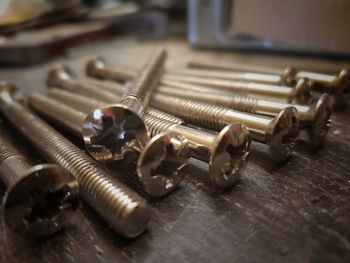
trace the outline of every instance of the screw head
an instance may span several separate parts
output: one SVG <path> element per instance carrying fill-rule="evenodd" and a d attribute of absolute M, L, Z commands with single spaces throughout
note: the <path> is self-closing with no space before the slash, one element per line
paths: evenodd
<path fill-rule="evenodd" d="M 86 65 L 85 72 L 86 70 L 86 75 L 93 77 L 97 77 L 100 76 L 96 73 L 98 69 L 103 69 L 107 66 L 106 65 L 103 59 L 99 57 L 96 57 L 89 60 Z"/>
<path fill-rule="evenodd" d="M 336 79 L 334 84 L 334 88 L 335 106 L 338 108 L 344 108 L 348 103 L 350 95 L 350 74 L 349 70 L 345 69 L 343 69 L 339 74 Z"/>
<path fill-rule="evenodd" d="M 49 71 L 47 77 L 47 86 L 50 87 L 60 87 L 65 80 L 68 80 L 76 77 L 75 73 L 68 67 L 61 65 L 57 65 L 59 66 L 56 66 Z"/>
<path fill-rule="evenodd" d="M 285 68 L 282 74 L 283 84 L 288 85 L 294 85 L 295 83 L 295 79 L 297 72 L 297 70 L 293 67 L 288 67 L 286 68 Z"/>
<path fill-rule="evenodd" d="M 88 151 L 97 161 L 123 160 L 127 162 L 136 161 L 139 154 L 148 141 L 149 140 L 148 131 L 142 118 L 135 112 L 120 104 L 117 104 L 112 106 L 106 106 L 95 110 L 88 114 L 84 121 L 82 128 L 82 134 Z"/>
<path fill-rule="evenodd" d="M 162 196 L 171 192 L 178 187 L 184 178 L 184 173 L 181 171 L 186 164 L 189 155 L 188 142 L 183 136 L 176 135 L 172 135 L 169 133 L 162 133 L 155 136 L 147 143 L 139 157 L 137 164 L 137 173 L 140 180 L 146 193 L 152 196 Z"/>
<path fill-rule="evenodd" d="M 291 154 L 295 146 L 295 142 L 299 134 L 299 124 L 298 113 L 295 107 L 287 107 L 280 112 L 272 121 L 270 126 L 271 130 L 267 133 L 270 133 L 269 152 L 273 159 L 278 162 L 281 162 L 287 159 Z"/>
<path fill-rule="evenodd" d="M 305 78 L 300 78 L 295 85 L 294 90 L 293 99 L 292 97 L 292 102 L 298 104 L 309 104 L 312 99 L 311 92 L 311 83 L 309 80 Z"/>
<path fill-rule="evenodd" d="M 23 236 L 33 238 L 37 238 L 50 235 L 60 230 L 65 223 L 72 211 L 76 209 L 78 203 L 75 195 L 71 196 L 70 187 L 66 184 L 73 179 L 65 173 L 55 164 L 45 164 L 32 167 L 24 177 L 13 185 L 7 190 L 3 200 L 5 223 L 12 229 Z"/>
<path fill-rule="evenodd" d="M 209 173 L 212 180 L 220 187 L 229 187 L 236 183 L 245 169 L 249 156 L 249 150 L 251 141 L 248 130 L 245 125 L 238 123 L 234 123 L 224 127 L 215 138 L 214 144 L 214 148 L 210 157 L 209 166 Z"/>
<path fill-rule="evenodd" d="M 311 126 L 307 128 L 307 132 L 309 137 L 312 144 L 315 148 L 318 148 L 323 145 L 324 139 L 331 125 L 330 117 L 332 113 L 331 101 L 331 97 L 327 94 L 323 94 L 319 99 L 315 105 L 311 110 L 315 113 L 312 114 L 314 115 Z"/>

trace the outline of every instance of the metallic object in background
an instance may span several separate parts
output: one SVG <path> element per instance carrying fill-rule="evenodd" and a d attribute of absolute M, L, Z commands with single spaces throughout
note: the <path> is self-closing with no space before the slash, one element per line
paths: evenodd
<path fill-rule="evenodd" d="M 276 116 L 284 109 L 288 107 L 294 107 L 297 109 L 300 122 L 300 128 L 306 130 L 313 145 L 316 148 L 322 145 L 324 138 L 328 131 L 330 126 L 331 106 L 330 96 L 327 94 L 323 94 L 316 102 L 311 105 L 304 105 L 290 104 L 273 101 L 257 99 L 249 97 L 230 95 L 224 92 L 221 95 L 219 91 L 215 93 L 203 93 L 203 91 L 200 87 L 192 89 L 191 85 L 182 85 L 172 85 L 176 87 L 159 86 L 156 93 L 207 103 L 255 114 L 260 114 L 270 116 Z"/>
<path fill-rule="evenodd" d="M 108 67 L 102 58 L 93 58 L 88 61 L 86 65 L 86 74 L 89 76 L 96 78 L 111 80 L 119 82 L 124 82 L 131 81 L 135 76 L 135 71 L 130 69 L 120 68 L 121 67 L 116 68 L 112 68 Z"/>
<path fill-rule="evenodd" d="M 295 145 L 295 141 L 299 133 L 298 126 L 297 110 L 293 107 L 289 107 L 280 112 L 276 117 L 272 118 L 254 115 L 236 111 L 226 108 L 205 103 L 197 102 L 159 94 L 155 94 L 151 102 L 153 106 L 182 118 L 187 122 L 211 129 L 216 130 L 220 130 L 226 125 L 236 122 L 240 122 L 246 125 L 251 133 L 251 138 L 256 141 L 267 144 L 272 158 L 277 161 L 284 161 L 290 156 Z"/>
<path fill-rule="evenodd" d="M 184 83 L 188 83 L 198 85 L 215 89 L 226 90 L 234 93 L 238 93 L 245 96 L 251 96 L 264 98 L 268 98 L 274 100 L 279 100 L 296 103 L 303 104 L 309 103 L 311 98 L 309 81 L 305 79 L 301 79 L 296 83 L 295 87 L 282 86 L 253 82 L 238 81 L 217 79 L 207 79 L 200 77 L 183 76 L 173 75 L 168 74 L 162 79 L 165 81 L 175 81 Z"/>
<path fill-rule="evenodd" d="M 155 136 L 145 145 L 139 157 L 137 164 L 137 170 L 138 178 L 141 183 L 143 188 L 146 193 L 152 196 L 162 196 L 174 190 L 182 182 L 184 175 L 180 170 L 185 166 L 188 154 L 187 141 L 181 136 L 173 136 L 167 133 L 163 133 Z M 69 130 L 77 136 L 81 138 L 82 126 L 87 114 L 91 111 L 81 112 L 77 110 L 48 97 L 38 94 L 34 94 L 29 97 L 28 102 L 33 109 L 58 124 Z"/>
<path fill-rule="evenodd" d="M 207 68 L 202 69 L 201 64 L 194 62 L 189 62 L 187 65 L 190 67 L 201 68 L 199 69 L 175 69 L 165 71 L 172 75 L 187 76 L 209 78 L 214 79 L 237 80 L 251 82 L 256 82 L 269 84 L 276 85 L 283 85 L 290 86 L 294 85 L 294 78 L 292 79 L 289 78 L 290 73 L 285 75 L 275 74 L 261 73 L 257 72 L 233 71 L 225 71 L 217 69 L 205 69 Z"/>
<path fill-rule="evenodd" d="M 190 149 L 190 156 L 209 163 L 209 174 L 212 181 L 222 187 L 227 187 L 233 185 L 243 172 L 248 161 L 250 141 L 249 135 L 244 125 L 238 124 L 234 124 L 228 125 L 217 134 L 210 133 L 181 125 L 184 122 L 180 119 L 171 115 L 165 114 L 162 112 L 153 110 L 151 115 L 148 111 L 142 115 L 153 136 L 163 132 L 169 132 L 173 134 L 177 134 L 183 136 L 188 140 Z M 107 104 L 102 101 L 98 102 L 92 99 L 86 98 L 67 92 L 60 94 L 60 90 L 52 90 L 49 94 L 49 96 L 73 108 L 80 109 L 87 113 L 92 109 L 99 105 Z"/>
<path fill-rule="evenodd" d="M 189 142 L 191 156 L 202 161 L 209 163 L 209 175 L 211 180 L 217 185 L 221 187 L 229 187 L 236 183 L 245 169 L 249 154 L 250 140 L 249 133 L 245 126 L 239 123 L 234 123 L 226 126 L 217 134 L 210 133 L 205 131 L 199 130 L 176 123 L 157 118 L 144 113 L 144 118 L 148 127 L 153 135 L 160 133 L 165 131 L 181 135 L 187 138 Z"/>
<path fill-rule="evenodd" d="M 3 114 L 7 116 L 11 123 L 19 129 L 22 133 L 41 153 L 45 158 L 56 163 L 75 177 L 80 185 L 80 192 L 85 201 L 99 213 L 117 232 L 126 237 L 132 238 L 137 236 L 145 230 L 149 217 L 150 212 L 143 198 L 141 197 L 121 183 L 110 179 L 109 174 L 99 166 L 89 157 L 60 134 L 26 108 L 13 99 L 14 88 L 4 82 L 0 86 L 0 108 Z"/>
<path fill-rule="evenodd" d="M 129 83 L 121 99 L 119 104 L 94 110 L 94 111 L 87 115 L 82 130 L 85 143 L 90 152 L 100 160 L 113 159 L 115 160 L 128 159 L 137 152 L 139 153 L 149 139 L 148 135 L 148 131 L 144 122 L 141 116 L 158 81 L 163 70 L 163 66 L 166 56 L 165 50 L 161 49 L 153 53 L 143 68 L 139 72 L 134 80 Z"/>
<path fill-rule="evenodd" d="M 43 164 L 31 166 L 23 155 L 19 153 L 4 135 L 0 134 L 0 178 L 7 188 L 3 201 L 4 216 L 5 222 L 12 230 L 25 237 L 36 238 L 47 236 L 53 234 L 62 229 L 65 225 L 72 212 L 77 208 L 79 187 L 72 177 L 62 170 L 55 164 Z"/>
<path fill-rule="evenodd" d="M 285 83 L 291 85 L 301 79 L 305 78 L 309 79 L 311 83 L 311 87 L 320 87 L 328 93 L 334 94 L 336 101 L 336 105 L 341 107 L 348 103 L 350 92 L 350 74 L 349 70 L 345 69 L 336 74 L 328 74 L 313 72 L 305 70 L 298 70 L 292 67 L 282 68 L 252 65 L 233 63 L 221 64 L 211 62 L 199 61 L 192 61 L 188 63 L 188 67 L 217 70 L 230 71 L 250 71 L 244 73 L 255 74 L 272 74 L 275 76 L 280 76 L 288 82 Z"/>
<path fill-rule="evenodd" d="M 243 95 L 247 95 L 256 97 L 272 99 L 277 99 L 290 102 L 305 104 L 310 102 L 311 98 L 309 81 L 302 79 L 293 84 L 295 88 L 286 86 L 254 82 L 247 82 L 248 78 L 242 76 L 242 79 L 238 79 L 238 75 L 236 80 L 218 79 L 199 76 L 187 76 L 183 74 L 173 74 L 165 73 L 159 83 L 164 84 L 169 81 L 173 81 L 201 85 L 208 88 L 217 89 L 222 89 Z M 135 77 L 136 73 L 129 69 L 117 68 L 111 68 L 106 65 L 102 59 L 95 59 L 97 58 L 87 61 L 86 71 L 87 75 L 97 78 L 116 81 L 131 81 Z M 288 75 L 281 78 L 278 76 L 273 76 L 261 74 L 255 74 L 259 76 L 260 80 L 267 79 L 271 81 L 275 78 L 276 81 L 290 82 Z M 127 70 L 127 74 L 123 73 Z"/>

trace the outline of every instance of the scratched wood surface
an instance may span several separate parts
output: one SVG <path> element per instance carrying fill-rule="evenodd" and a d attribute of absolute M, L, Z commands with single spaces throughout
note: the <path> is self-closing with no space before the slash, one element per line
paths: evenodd
<path fill-rule="evenodd" d="M 162 199 L 150 201 L 153 213 L 148 229 L 142 236 L 133 240 L 126 240 L 115 234 L 83 201 L 67 229 L 50 238 L 38 241 L 29 241 L 21 238 L 6 228 L 0 213 L 0 262 L 7 262 L 156 262 L 350 262 L 350 119 L 350 109 L 333 114 L 333 127 L 329 133 L 325 147 L 314 154 L 305 140 L 301 139 L 292 158 L 282 166 L 275 166 L 271 163 L 263 146 L 253 144 L 251 159 L 244 175 L 236 186 L 223 192 L 214 189 L 206 179 L 207 173 L 205 164 L 191 160 L 186 172 L 186 180 L 178 190 Z M 159 45 L 165 46 L 169 52 L 168 66 L 182 66 L 190 57 L 205 58 L 228 61 L 232 60 L 277 65 L 292 65 L 316 68 L 323 70 L 334 70 L 350 65 L 349 61 L 331 61 L 317 58 L 289 57 L 275 55 L 201 51 L 192 51 L 184 41 L 167 41 L 159 43 L 147 42 L 139 42 L 132 39 L 118 39 L 103 43 L 95 43 L 69 51 L 67 56 L 56 61 L 24 69 L 0 69 L 0 78 L 17 84 L 25 95 L 33 91 L 45 92 L 45 75 L 49 67 L 56 63 L 67 63 L 81 74 L 83 70 L 84 61 L 93 54 L 102 54 L 108 59 L 109 63 L 140 67 L 153 47 Z M 12 140 L 36 162 L 40 162 L 40 158 L 20 135 L 11 129 L 7 121 L 3 121 L 0 128 L 11 134 Z M 118 167 L 120 176 L 130 173 L 126 168 Z M 81 141 L 72 139 L 79 145 Z M 2 195 L 5 187 L 0 187 Z"/>

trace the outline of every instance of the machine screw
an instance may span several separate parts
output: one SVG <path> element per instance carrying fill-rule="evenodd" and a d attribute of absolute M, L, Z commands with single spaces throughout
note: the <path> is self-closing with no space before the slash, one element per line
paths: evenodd
<path fill-rule="evenodd" d="M 172 96 L 216 105 L 250 113 L 271 116 L 276 116 L 285 108 L 294 106 L 297 109 L 300 122 L 300 128 L 306 130 L 312 143 L 315 147 L 321 146 L 328 131 L 330 126 L 331 105 L 330 96 L 327 94 L 323 94 L 316 102 L 311 105 L 304 105 L 290 104 L 279 102 L 259 99 L 229 94 L 226 92 L 219 92 L 211 93 L 209 88 L 207 91 L 201 87 L 194 86 L 189 84 L 169 83 L 173 87 L 165 86 L 159 86 L 157 90 L 158 93 Z"/>
<path fill-rule="evenodd" d="M 305 79 L 301 79 L 294 83 L 293 84 L 294 87 L 284 86 L 278 85 L 266 84 L 267 80 L 280 79 L 281 83 L 286 83 L 288 78 L 287 77 L 282 81 L 280 75 L 275 75 L 273 79 L 271 76 L 255 76 L 256 80 L 260 79 L 260 82 L 265 79 L 265 83 L 249 82 L 247 77 L 239 80 L 238 77 L 234 80 L 222 79 L 212 79 L 208 78 L 208 74 L 204 74 L 199 76 L 190 76 L 174 74 L 170 74 L 166 73 L 160 81 L 163 84 L 168 81 L 175 81 L 183 83 L 188 83 L 205 86 L 214 89 L 221 89 L 226 90 L 243 95 L 249 95 L 263 98 L 276 99 L 295 103 L 306 104 L 310 102 L 311 98 L 309 81 Z M 136 73 L 128 70 L 128 77 L 120 77 L 125 69 L 121 68 L 110 68 L 100 59 L 94 59 L 87 62 L 86 73 L 90 76 L 108 80 L 119 81 L 132 80 Z"/>
<path fill-rule="evenodd" d="M 14 87 L 2 82 L 0 86 L 0 108 L 3 113 L 41 153 L 45 157 L 52 162 L 56 163 L 75 177 L 79 183 L 81 195 L 117 232 L 126 237 L 132 238 L 137 236 L 143 232 L 149 219 L 149 210 L 143 198 L 142 198 L 124 185 L 114 180 L 110 179 L 110 175 L 90 158 L 74 145 L 26 108 L 14 100 L 13 95 L 15 91 Z"/>
<path fill-rule="evenodd" d="M 295 86 L 296 87 L 280 86 L 255 82 L 238 81 L 218 79 L 207 79 L 200 77 L 183 76 L 173 75 L 166 75 L 162 80 L 162 84 L 164 83 L 163 81 L 174 81 L 182 83 L 188 83 L 206 87 L 214 89 L 224 90 L 228 91 L 245 96 L 251 96 L 275 100 L 279 100 L 296 103 L 305 104 L 309 103 L 311 99 L 310 89 L 311 90 L 308 80 L 304 79 L 299 79 Z"/>
<path fill-rule="evenodd" d="M 288 85 L 293 85 L 296 81 L 300 79 L 305 78 L 310 79 L 312 87 L 320 87 L 329 93 L 334 94 L 336 106 L 341 107 L 345 106 L 348 101 L 350 90 L 350 73 L 348 69 L 343 69 L 337 74 L 326 74 L 314 72 L 303 70 L 298 70 L 294 68 L 290 67 L 284 68 L 277 68 L 265 66 L 248 65 L 231 63 L 225 65 L 215 64 L 211 62 L 196 61 L 192 61 L 187 64 L 189 67 L 211 69 L 223 70 L 228 71 L 228 70 L 239 71 L 251 71 L 247 73 L 254 74 L 258 74 L 265 73 L 272 74 L 276 76 L 280 76 L 287 81 L 284 83 Z"/>
<path fill-rule="evenodd" d="M 236 183 L 245 169 L 249 154 L 250 140 L 249 133 L 245 126 L 239 123 L 234 123 L 226 126 L 217 134 L 210 133 L 205 131 L 196 129 L 162 119 L 156 118 L 146 113 L 143 116 L 148 127 L 153 135 L 166 131 L 184 136 L 188 139 L 191 151 L 190 152 L 191 157 L 201 160 L 209 164 L 209 176 L 214 183 L 221 187 L 226 187 L 231 186 Z"/>
<path fill-rule="evenodd" d="M 190 156 L 209 163 L 209 175 L 213 182 L 222 187 L 227 187 L 234 184 L 243 172 L 248 161 L 250 140 L 248 131 L 245 126 L 237 123 L 225 126 L 218 134 L 211 133 L 180 125 L 184 122 L 177 117 L 157 111 L 148 111 L 142 115 L 153 137 L 165 131 L 179 136 L 183 136 L 188 140 L 190 149 Z M 102 106 L 107 103 L 101 102 L 73 94 L 61 93 L 60 95 L 59 90 L 53 93 L 49 93 L 52 97 L 69 106 L 81 109 L 87 113 L 97 106 Z M 47 111 L 49 104 L 54 105 L 54 102 L 42 105 L 42 109 Z M 60 109 L 61 116 L 67 116 L 66 111 Z"/>
<path fill-rule="evenodd" d="M 272 118 L 254 115 L 242 112 L 235 111 L 230 109 L 206 103 L 197 102 L 159 94 L 155 94 L 151 102 L 153 106 L 179 117 L 190 123 L 215 130 L 220 130 L 226 125 L 236 122 L 240 122 L 246 125 L 251 133 L 251 138 L 256 141 L 268 144 L 270 154 L 273 159 L 277 161 L 283 161 L 290 156 L 295 144 L 295 141 L 299 133 L 298 126 L 297 110 L 293 107 L 288 107 L 282 110 L 276 117 Z"/>
<path fill-rule="evenodd" d="M 181 169 L 185 166 L 188 154 L 187 142 L 184 137 L 167 133 L 161 133 L 153 137 L 145 146 L 139 156 L 137 164 L 137 171 L 138 177 L 146 193 L 152 196 L 162 196 L 174 190 L 180 184 L 184 177 L 184 173 L 181 173 Z M 63 104 L 51 98 L 38 94 L 34 94 L 29 97 L 28 101 L 29 105 L 39 113 L 74 133 L 76 136 L 81 137 L 82 129 L 82 125 L 86 117 L 90 110 L 83 112 L 79 111 L 74 108 L 67 106 L 67 101 Z M 75 102 L 73 105 L 77 105 Z M 99 106 L 105 106 L 105 104 Z"/>
<path fill-rule="evenodd" d="M 0 133 L 0 179 L 6 185 L 7 190 L 3 200 L 4 218 L 6 223 L 12 230 L 25 237 L 36 238 L 47 236 L 52 234 L 63 228 L 71 214 L 77 207 L 79 187 L 72 177 L 66 173 L 55 164 L 43 164 L 31 166 L 23 155 L 19 153 L 4 135 Z"/>
<path fill-rule="evenodd" d="M 96 158 L 102 160 L 110 159 L 117 160 L 125 159 L 132 160 L 136 159 L 135 153 L 140 153 L 142 149 L 149 140 L 147 129 L 141 117 L 145 107 L 148 102 L 156 83 L 160 77 L 166 56 L 166 52 L 162 49 L 155 52 L 140 71 L 131 83 L 130 82 L 121 99 L 119 104 L 95 110 L 86 116 L 82 130 L 83 137 L 88 151 Z M 61 83 L 67 76 L 61 76 L 53 71 L 48 80 L 49 84 Z"/>

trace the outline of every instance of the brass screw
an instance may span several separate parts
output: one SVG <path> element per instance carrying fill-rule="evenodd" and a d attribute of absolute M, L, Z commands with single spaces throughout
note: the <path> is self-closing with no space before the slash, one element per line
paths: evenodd
<path fill-rule="evenodd" d="M 13 99 L 14 88 L 3 82 L 0 86 L 0 107 L 2 112 L 42 154 L 46 158 L 56 163 L 75 177 L 79 184 L 82 196 L 117 232 L 126 237 L 135 237 L 143 232 L 149 219 L 149 210 L 143 198 L 142 198 L 124 185 L 114 180 L 110 179 L 110 175 L 79 149 L 26 108 Z"/>
<path fill-rule="evenodd" d="M 274 117 L 280 113 L 285 108 L 294 106 L 297 109 L 300 122 L 300 128 L 306 130 L 312 143 L 315 147 L 321 146 L 328 131 L 330 126 L 331 105 L 330 96 L 327 94 L 323 94 L 316 102 L 311 105 L 305 105 L 291 104 L 280 102 L 253 98 L 229 94 L 225 92 L 216 91 L 211 93 L 210 89 L 206 90 L 201 87 L 193 86 L 195 85 L 176 83 L 169 83 L 171 86 L 159 86 L 157 92 L 161 94 L 212 104 L 237 110 L 251 113 L 265 115 Z"/>
<path fill-rule="evenodd" d="M 310 89 L 311 88 L 307 79 L 301 79 L 292 84 L 288 83 L 288 85 L 292 85 L 295 87 L 281 86 L 281 83 L 267 84 L 269 81 L 273 83 L 273 79 L 280 79 L 284 85 L 286 80 L 282 81 L 280 76 L 276 75 L 272 77 L 270 76 L 254 76 L 256 80 L 251 76 L 251 81 L 248 81 L 247 75 L 245 78 L 238 78 L 239 76 L 233 80 L 231 75 L 231 80 L 225 79 L 208 78 L 209 74 L 193 75 L 187 74 L 187 76 L 183 74 L 172 74 L 167 73 L 160 79 L 161 85 L 168 81 L 175 81 L 183 83 L 189 83 L 203 86 L 211 88 L 214 90 L 221 89 L 244 95 L 248 95 L 265 98 L 281 100 L 303 104 L 309 103 L 311 99 Z M 110 80 L 119 81 L 132 80 L 132 71 L 128 69 L 128 78 L 120 78 L 123 68 L 109 68 L 102 60 L 94 59 L 89 61 L 88 60 L 86 73 L 90 76 Z M 257 81 L 264 82 L 266 83 L 260 83 Z"/>
<path fill-rule="evenodd" d="M 31 166 L 23 155 L 17 151 L 4 135 L 0 134 L 0 179 L 6 185 L 7 190 L 3 200 L 4 218 L 7 225 L 16 232 L 25 237 L 36 238 L 50 235 L 62 229 L 71 214 L 77 207 L 78 187 L 74 179 L 62 170 L 55 164 L 43 164 Z"/>
<path fill-rule="evenodd" d="M 335 102 L 337 107 L 344 107 L 348 102 L 350 90 L 350 73 L 348 69 L 343 69 L 337 74 L 328 74 L 313 72 L 305 70 L 298 70 L 294 68 L 290 67 L 284 68 L 277 68 L 265 66 L 250 65 L 238 64 L 232 63 L 224 65 L 211 62 L 196 61 L 192 61 L 187 64 L 189 67 L 222 70 L 229 71 L 227 70 L 240 71 L 251 71 L 245 73 L 254 74 L 263 74 L 265 73 L 272 74 L 275 76 L 279 76 L 285 80 L 285 84 L 289 85 L 293 85 L 296 81 L 300 79 L 305 78 L 309 79 L 312 87 L 320 87 L 329 93 L 334 94 L 335 98 Z"/>
<path fill-rule="evenodd" d="M 290 156 L 295 144 L 295 141 L 299 133 L 298 126 L 297 110 L 293 107 L 288 107 L 282 110 L 276 117 L 272 118 L 254 115 L 242 112 L 235 111 L 227 108 L 205 103 L 197 102 L 159 94 L 155 94 L 152 99 L 151 105 L 179 117 L 183 119 L 187 122 L 211 129 L 216 130 L 222 129 L 225 125 L 236 122 L 240 122 L 246 125 L 251 133 L 251 138 L 256 141 L 268 144 L 270 154 L 273 159 L 277 161 L 283 161 Z"/>
<path fill-rule="evenodd" d="M 250 139 L 249 134 L 245 126 L 237 123 L 225 126 L 218 134 L 211 133 L 180 125 L 184 122 L 177 117 L 158 111 L 148 111 L 142 115 L 152 135 L 155 136 L 163 132 L 167 132 L 181 136 L 183 136 L 189 141 L 190 155 L 195 158 L 209 163 L 209 175 L 213 182 L 222 187 L 227 187 L 233 185 L 244 171 L 249 154 Z M 102 106 L 107 103 L 102 101 L 98 102 L 94 100 L 70 93 L 60 93 L 58 89 L 53 95 L 51 91 L 48 95 L 71 107 L 83 109 L 86 113 L 97 106 Z M 42 106 L 42 112 L 47 111 L 50 104 L 54 106 L 53 102 Z M 68 112 L 61 110 L 56 112 L 60 112 L 60 116 L 67 116 Z"/>
<path fill-rule="evenodd" d="M 176 189 L 183 179 L 185 174 L 180 171 L 185 166 L 188 153 L 187 142 L 181 136 L 173 135 L 166 133 L 162 133 L 155 136 L 146 144 L 141 153 L 137 162 L 137 171 L 138 177 L 146 193 L 152 196 L 162 196 Z M 73 101 L 69 97 L 65 104 L 60 103 L 53 99 L 39 94 L 34 94 L 29 97 L 28 101 L 29 105 L 42 115 L 44 115 L 58 124 L 69 130 L 79 137 L 81 137 L 82 130 L 81 128 L 87 114 L 91 111 L 81 112 L 71 107 L 67 106 L 67 101 Z M 77 102 L 72 105 L 77 105 Z M 101 105 L 105 106 L 106 104 Z"/>

